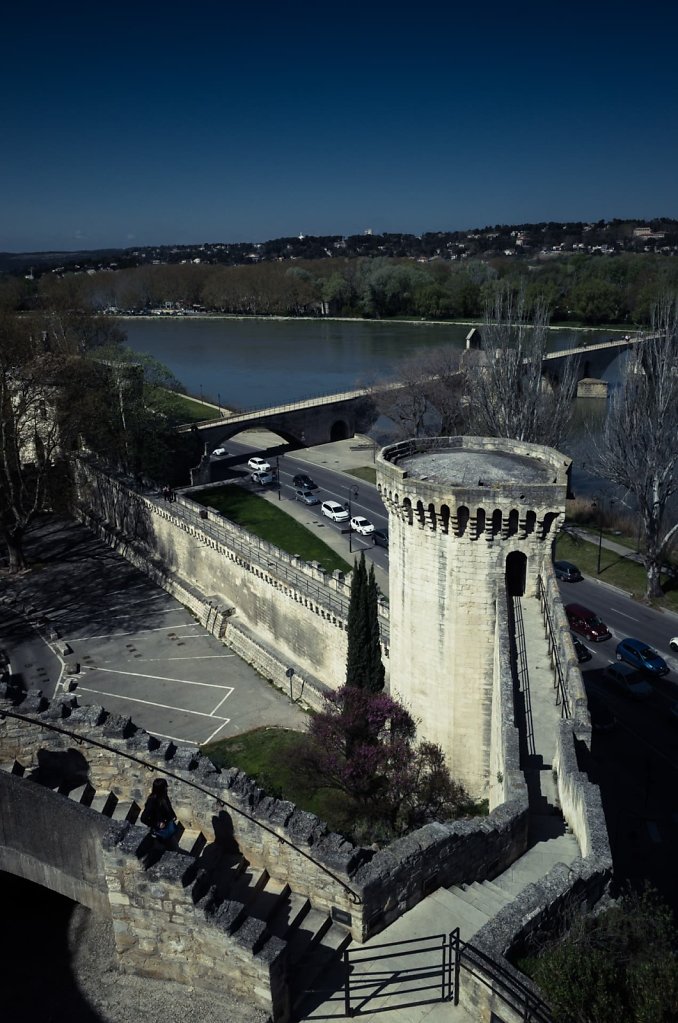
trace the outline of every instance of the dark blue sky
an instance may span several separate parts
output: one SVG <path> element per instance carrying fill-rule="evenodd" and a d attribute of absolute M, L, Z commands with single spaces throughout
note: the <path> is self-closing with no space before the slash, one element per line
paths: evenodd
<path fill-rule="evenodd" d="M 675 47 L 678 13 L 672 3 L 535 2 L 455 4 L 453 0 L 399 6 L 377 0 L 337 3 L 201 0 L 194 2 L 45 3 L 41 0 L 4 11 L 0 49 L 2 156 L 0 160 L 0 250 L 16 251 L 266 239 L 282 235 L 464 229 L 485 224 L 629 217 L 678 216 L 678 97 Z"/>

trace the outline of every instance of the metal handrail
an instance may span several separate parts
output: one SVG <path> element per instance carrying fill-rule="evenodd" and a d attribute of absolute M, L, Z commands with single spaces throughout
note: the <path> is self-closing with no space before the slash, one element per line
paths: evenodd
<path fill-rule="evenodd" d="M 556 682 L 554 687 L 557 691 L 556 704 L 562 706 L 561 716 L 570 717 L 569 703 L 556 638 L 556 632 L 549 609 L 546 590 L 541 575 L 538 576 L 538 592 L 548 631 L 550 643 L 555 663 Z"/>
<path fill-rule="evenodd" d="M 553 1023 L 551 1011 L 547 1003 L 517 978 L 511 974 L 491 957 L 474 946 L 460 938 L 457 930 L 455 939 L 451 937 L 461 967 L 470 971 L 473 958 L 479 960 L 479 968 L 476 975 L 487 984 L 487 976 L 494 983 L 502 987 L 501 991 L 492 990 L 500 1000 L 523 1013 L 523 1023 Z M 464 962 L 464 956 L 468 957 L 468 963 Z"/>
<path fill-rule="evenodd" d="M 71 730 L 12 711 L 0 707 L 0 719 L 8 717 L 23 721 L 31 725 L 70 737 L 79 745 L 85 744 L 114 753 L 138 764 L 151 772 L 158 772 L 198 791 L 212 799 L 219 805 L 235 812 L 247 820 L 253 823 L 296 851 L 330 877 L 346 891 L 355 905 L 362 904 L 362 899 L 349 885 L 325 866 L 290 840 L 243 810 L 217 795 L 212 791 L 161 766 L 149 762 L 140 757 L 89 737 L 81 736 Z"/>

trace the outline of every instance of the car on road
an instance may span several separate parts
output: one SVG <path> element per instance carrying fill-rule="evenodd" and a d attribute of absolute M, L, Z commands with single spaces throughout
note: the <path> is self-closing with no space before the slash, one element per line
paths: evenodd
<path fill-rule="evenodd" d="M 592 658 L 592 654 L 584 644 L 572 632 L 571 635 L 573 643 L 578 662 L 581 663 L 588 661 Z"/>
<path fill-rule="evenodd" d="M 252 471 L 261 472 L 271 471 L 271 466 L 269 462 L 262 458 L 257 456 L 249 458 L 247 465 Z"/>
<path fill-rule="evenodd" d="M 582 605 L 573 603 L 566 605 L 565 610 L 571 630 L 594 642 L 601 642 L 611 638 L 611 634 L 605 624 L 596 613 Z"/>
<path fill-rule="evenodd" d="M 318 485 L 312 479 L 309 475 L 302 473 L 294 475 L 292 482 L 293 487 L 308 490 L 314 490 L 318 489 Z"/>
<path fill-rule="evenodd" d="M 567 561 L 556 561 L 554 564 L 554 571 L 557 579 L 563 581 L 572 582 L 581 581 L 583 577 L 577 566 Z"/>
<path fill-rule="evenodd" d="M 598 732 L 608 732 L 614 729 L 616 722 L 614 715 L 606 702 L 597 692 L 587 691 L 587 700 L 589 713 L 591 721 L 592 730 Z"/>
<path fill-rule="evenodd" d="M 301 487 L 297 487 L 294 491 L 295 500 L 306 504 L 307 505 L 314 505 L 320 503 L 319 497 L 312 491 L 306 488 Z"/>
<path fill-rule="evenodd" d="M 331 501 L 326 501 L 321 504 L 321 514 L 335 522 L 346 522 L 349 518 L 349 514 L 347 509 L 337 502 L 330 500 Z"/>
<path fill-rule="evenodd" d="M 375 529 L 374 524 L 367 519 L 361 516 L 353 516 L 350 521 L 350 526 L 353 531 L 362 535 L 369 535 L 373 533 Z"/>
<path fill-rule="evenodd" d="M 251 481 L 260 485 L 268 485 L 274 482 L 275 478 L 274 474 L 270 471 L 256 471 L 251 474 Z"/>
<path fill-rule="evenodd" d="M 669 646 L 672 651 L 678 652 L 678 636 L 674 636 L 669 641 Z"/>
<path fill-rule="evenodd" d="M 616 649 L 616 661 L 623 661 L 640 670 L 655 676 L 662 676 L 669 673 L 668 666 L 662 657 L 652 648 L 642 641 L 634 638 L 626 638 L 621 640 Z"/>
<path fill-rule="evenodd" d="M 383 528 L 384 529 L 375 529 L 371 536 L 374 545 L 388 548 L 389 544 L 389 535 L 387 529 Z"/>
<path fill-rule="evenodd" d="M 627 695 L 635 699 L 647 699 L 652 695 L 653 689 L 641 672 L 625 663 L 610 663 L 605 670 L 605 677 Z"/>
<path fill-rule="evenodd" d="M 221 446 L 216 448 L 212 452 L 212 456 L 216 457 L 220 457 L 224 456 L 228 454 L 227 448 Z"/>

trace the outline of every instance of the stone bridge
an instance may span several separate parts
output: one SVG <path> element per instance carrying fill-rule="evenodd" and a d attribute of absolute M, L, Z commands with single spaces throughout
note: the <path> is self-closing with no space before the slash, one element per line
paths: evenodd
<path fill-rule="evenodd" d="M 350 438 L 356 433 L 366 432 L 376 420 L 379 414 L 368 389 L 358 389 L 230 415 L 218 420 L 214 419 L 180 427 L 179 433 L 193 433 L 199 437 L 208 452 L 243 431 L 256 428 L 267 429 L 277 434 L 295 448 L 316 445 Z"/>

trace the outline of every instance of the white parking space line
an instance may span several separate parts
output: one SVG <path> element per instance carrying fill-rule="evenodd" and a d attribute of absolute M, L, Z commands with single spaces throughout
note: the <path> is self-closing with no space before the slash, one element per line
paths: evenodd
<path fill-rule="evenodd" d="M 213 713 L 200 712 L 179 707 L 122 695 L 78 686 L 79 690 L 97 695 L 155 707 L 192 715 L 210 718 L 216 718 L 226 724 L 230 719 L 218 717 Z"/>
<path fill-rule="evenodd" d="M 213 741 L 220 731 L 229 723 L 230 719 L 224 719 L 222 723 L 218 727 L 201 745 L 205 745 Z"/>
<path fill-rule="evenodd" d="M 191 746 L 201 745 L 202 743 L 182 737 L 178 737 L 164 733 L 149 729 L 147 729 L 155 738 L 165 738 L 173 742 L 185 744 Z M 231 721 L 229 719 L 225 719 L 223 723 L 219 727 L 218 731 Z"/>
<path fill-rule="evenodd" d="M 176 626 L 169 625 L 153 629 L 135 630 L 127 632 L 116 632 L 118 633 L 109 632 L 105 634 L 88 636 L 78 636 L 76 641 L 81 642 L 96 639 L 102 639 L 119 638 L 128 635 L 137 636 L 159 631 L 170 631 L 174 632 L 180 629 L 195 628 L 195 623 L 191 622 L 184 625 Z M 195 636 L 203 635 L 203 633 L 194 633 Z"/>
<path fill-rule="evenodd" d="M 211 716 L 216 716 L 216 712 L 234 691 L 232 687 L 229 692 L 224 696 L 211 713 Z"/>
<path fill-rule="evenodd" d="M 161 661 L 164 663 L 170 661 L 188 660 L 193 661 L 203 659 L 227 659 L 236 657 L 236 654 L 214 654 L 212 655 L 182 655 L 174 657 L 154 658 L 143 658 L 144 663 L 152 663 L 156 661 Z"/>
<path fill-rule="evenodd" d="M 144 674 L 137 672 L 124 671 L 117 669 L 84 666 L 87 670 L 104 672 L 114 674 L 138 678 L 142 678 L 167 682 L 174 682 L 188 685 L 215 688 L 222 690 L 227 689 L 233 692 L 233 687 L 221 685 L 214 683 L 197 682 L 189 680 L 164 676 L 159 676 Z"/>

